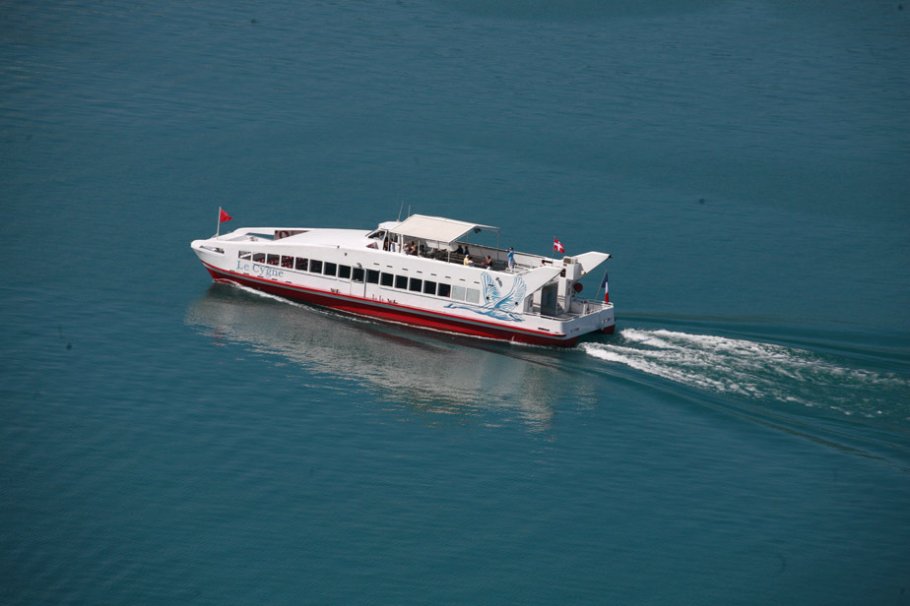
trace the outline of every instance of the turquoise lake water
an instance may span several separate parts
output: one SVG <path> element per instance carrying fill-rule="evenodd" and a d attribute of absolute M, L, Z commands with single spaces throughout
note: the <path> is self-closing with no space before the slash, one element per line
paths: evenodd
<path fill-rule="evenodd" d="M 0 600 L 5 604 L 910 604 L 910 4 L 870 1 L 575 1 L 202 2 L 4 2 L 0 10 Z M 291 225 L 370 228 L 407 210 L 501 226 L 504 246 L 546 255 L 555 235 L 571 253 L 606 250 L 618 330 L 565 351 L 463 339 L 351 319 L 212 282 L 188 247 L 191 240 L 213 234 L 219 205 L 234 215 L 228 226 Z"/>

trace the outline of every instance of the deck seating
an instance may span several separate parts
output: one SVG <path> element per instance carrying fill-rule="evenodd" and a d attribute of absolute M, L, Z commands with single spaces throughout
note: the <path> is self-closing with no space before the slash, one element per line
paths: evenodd
<path fill-rule="evenodd" d="M 421 244 L 418 248 L 418 256 L 425 258 L 430 258 L 458 265 L 464 265 L 464 259 L 466 255 L 441 248 L 431 248 Z M 493 271 L 507 271 L 508 265 L 505 260 L 494 259 L 492 266 L 489 269 Z M 483 267 L 482 263 L 487 253 L 482 254 L 470 254 L 474 267 Z"/>

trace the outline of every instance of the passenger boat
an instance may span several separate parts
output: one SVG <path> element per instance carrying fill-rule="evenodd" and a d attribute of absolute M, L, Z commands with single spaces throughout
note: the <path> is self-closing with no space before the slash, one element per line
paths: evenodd
<path fill-rule="evenodd" d="M 235 283 L 281 297 L 360 316 L 451 333 L 546 346 L 573 346 L 581 336 L 596 332 L 612 333 L 615 327 L 614 312 L 604 277 L 605 300 L 580 299 L 581 280 L 611 256 L 598 251 L 553 258 L 467 242 L 467 236 L 484 231 L 500 232 L 496 227 L 439 217 L 412 215 L 404 220 L 384 222 L 373 230 L 295 227 L 265 227 L 243 228 L 190 243 L 192 248 L 214 280 Z"/>

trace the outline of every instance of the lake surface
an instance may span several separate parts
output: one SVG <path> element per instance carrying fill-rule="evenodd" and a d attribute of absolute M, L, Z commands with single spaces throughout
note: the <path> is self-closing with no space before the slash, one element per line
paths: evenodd
<path fill-rule="evenodd" d="M 20 604 L 910 604 L 910 7 L 896 2 L 671 1 L 450 1 L 233 3 L 202 1 L 189 4 L 5 2 L 0 12 L 0 438 L 0 603 Z M 545 255 L 557 236 L 571 253 L 606 250 L 618 330 L 565 351 L 463 339 L 353 319 L 213 283 L 189 249 L 189 241 L 212 234 L 220 205 L 235 218 L 226 228 L 267 224 L 364 228 L 412 211 L 501 226 L 504 246 Z"/>

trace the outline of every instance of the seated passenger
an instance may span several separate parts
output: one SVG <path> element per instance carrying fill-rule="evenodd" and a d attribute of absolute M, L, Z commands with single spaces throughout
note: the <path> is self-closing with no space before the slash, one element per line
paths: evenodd
<path fill-rule="evenodd" d="M 464 257 L 463 261 L 463 265 L 468 266 L 472 266 L 475 264 L 474 263 L 470 256 L 466 254 Z"/>
<path fill-rule="evenodd" d="M 491 268 L 493 264 L 493 260 L 491 256 L 487 255 L 484 260 L 483 263 L 483 267 L 487 268 Z"/>

